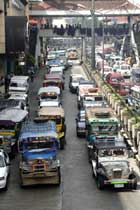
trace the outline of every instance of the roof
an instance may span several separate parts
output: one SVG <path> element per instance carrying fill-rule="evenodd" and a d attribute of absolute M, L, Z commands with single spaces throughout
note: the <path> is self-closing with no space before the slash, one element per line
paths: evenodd
<path fill-rule="evenodd" d="M 38 116 L 43 116 L 41 117 L 50 116 L 59 116 L 64 117 L 64 111 L 62 107 L 44 107 L 40 108 L 40 110 L 38 112 Z"/>
<path fill-rule="evenodd" d="M 35 137 L 41 137 L 45 136 L 48 137 L 52 137 L 57 138 L 57 136 L 56 123 L 53 121 L 48 120 L 50 121 L 43 123 L 36 123 L 32 121 L 30 121 L 26 123 L 23 125 L 21 130 L 19 139 L 21 140 L 23 139 Z"/>
<path fill-rule="evenodd" d="M 11 79 L 12 83 L 13 81 L 17 81 L 18 82 L 20 80 L 24 80 L 24 81 L 29 79 L 29 76 L 15 76 L 11 77 Z"/>
<path fill-rule="evenodd" d="M 9 108 L 2 110 L 0 113 L 0 121 L 10 121 L 14 123 L 16 123 L 21 122 L 24 118 L 25 120 L 25 118 L 28 114 L 29 113 L 25 110 L 13 108 Z"/>
<path fill-rule="evenodd" d="M 39 95 L 43 93 L 56 93 L 58 96 L 60 93 L 60 88 L 58 87 L 53 86 L 50 86 L 46 87 L 41 87 L 38 92 L 38 96 Z"/>
<path fill-rule="evenodd" d="M 97 121 L 98 119 L 99 123 L 101 121 L 106 122 L 104 121 L 109 121 L 111 120 L 113 122 L 118 122 L 118 120 L 115 115 L 115 114 L 111 108 L 109 107 L 89 107 L 91 108 L 87 108 L 86 111 L 86 118 L 87 118 L 89 122 L 93 122 L 94 120 Z"/>
<path fill-rule="evenodd" d="M 108 140 L 110 141 L 100 141 L 102 142 L 99 141 L 95 142 L 96 148 L 101 149 L 113 149 L 117 148 L 117 149 L 121 148 L 125 148 L 126 150 L 126 146 L 124 142 L 122 141 L 118 141 L 116 140 L 112 141 Z"/>
<path fill-rule="evenodd" d="M 19 101 L 18 100 L 10 99 L 1 99 L 0 102 L 0 110 L 8 108 L 15 107 L 19 105 Z"/>

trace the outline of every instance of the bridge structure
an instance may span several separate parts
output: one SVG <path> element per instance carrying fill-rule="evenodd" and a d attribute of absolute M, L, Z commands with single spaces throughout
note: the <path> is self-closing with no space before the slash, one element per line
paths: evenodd
<path fill-rule="evenodd" d="M 127 17 L 129 28 L 131 28 L 132 24 L 132 18 L 135 17 L 139 18 L 140 14 L 140 7 L 136 5 L 133 4 L 133 1 L 129 0 L 80 0 L 82 1 L 76 0 L 77 1 L 71 0 L 49 0 L 45 1 L 45 0 L 42 3 L 34 5 L 30 5 L 29 16 L 31 18 L 35 18 L 40 19 L 43 17 L 49 19 L 47 20 L 51 20 L 54 18 L 62 18 L 82 17 L 84 21 L 88 18 L 92 19 L 91 34 L 92 38 L 92 60 L 94 64 L 95 62 L 95 25 L 93 25 L 93 24 L 95 17 Z M 43 43 L 46 43 L 42 40 L 47 38 L 45 37 L 50 37 L 54 38 L 59 36 L 60 37 L 61 35 L 55 33 L 54 34 L 52 29 L 44 30 L 43 30 L 39 28 L 39 32 L 38 35 L 40 43 L 40 46 L 44 46 Z M 78 38 L 80 36 L 83 41 L 82 47 L 83 46 L 85 46 L 84 41 L 86 36 L 85 35 L 81 35 L 78 30 L 77 30 L 74 36 Z M 63 37 L 70 37 L 67 33 L 63 33 Z"/>

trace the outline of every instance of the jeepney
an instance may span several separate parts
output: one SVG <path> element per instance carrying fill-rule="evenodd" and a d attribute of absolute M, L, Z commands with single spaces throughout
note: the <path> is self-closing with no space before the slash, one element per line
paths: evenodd
<path fill-rule="evenodd" d="M 37 114 L 37 117 L 35 119 L 36 122 L 45 122 L 49 120 L 52 120 L 56 122 L 56 125 L 58 133 L 59 141 L 60 145 L 60 149 L 64 149 L 65 144 L 66 142 L 65 138 L 66 134 L 66 126 L 65 122 L 64 109 L 61 107 L 44 107 L 40 108 Z"/>
<path fill-rule="evenodd" d="M 11 79 L 9 87 L 9 92 L 8 92 L 10 95 L 15 93 L 16 94 L 18 93 L 27 94 L 29 90 L 29 76 L 13 76 Z"/>
<path fill-rule="evenodd" d="M 59 82 L 61 84 L 59 84 L 61 88 L 59 89 L 64 89 L 64 77 L 61 76 L 63 75 L 58 74 L 54 74 L 50 73 L 52 74 L 45 74 L 44 79 L 44 80 L 48 80 L 52 81 L 50 80 L 54 81 L 55 80 Z"/>
<path fill-rule="evenodd" d="M 19 160 L 20 178 L 20 184 L 22 187 L 31 185 L 46 184 L 58 184 L 58 186 L 61 182 L 60 163 L 60 162 L 57 156 L 58 156 L 58 136 L 55 122 L 51 121 L 49 121 L 45 123 L 37 123 L 29 121 L 28 123 L 27 123 L 22 127 L 19 139 L 19 152 L 20 156 Z"/>
<path fill-rule="evenodd" d="M 53 86 L 50 86 L 46 87 L 41 87 L 38 92 L 38 95 L 39 103 L 49 101 L 47 100 L 52 101 L 60 101 L 60 88 L 58 87 Z"/>
<path fill-rule="evenodd" d="M 108 140 L 104 139 L 103 141 L 101 140 L 102 141 L 97 140 L 94 144 L 92 152 L 92 161 L 91 159 L 93 175 L 96 179 L 97 183 L 97 187 L 101 190 L 108 186 L 111 186 L 115 188 L 121 188 L 136 189 L 137 187 L 137 177 L 135 172 L 132 167 L 128 158 L 129 157 L 127 149 L 125 143 L 122 141 L 115 140 L 109 139 Z"/>
<path fill-rule="evenodd" d="M 91 108 L 86 108 L 86 117 L 87 135 L 87 139 L 89 142 L 92 141 L 96 140 L 97 135 L 98 136 L 102 136 L 104 137 L 109 136 L 114 137 L 119 135 L 120 127 L 120 123 L 118 119 L 117 119 L 113 110 L 109 107 L 89 107 Z"/>
<path fill-rule="evenodd" d="M 81 84 L 78 88 L 78 92 L 77 103 L 78 110 L 79 109 L 83 108 L 83 99 L 85 95 L 88 96 L 89 95 L 90 96 L 94 96 L 100 94 L 98 92 L 98 88 L 94 87 L 92 86 L 94 85 L 88 84 L 90 85 L 86 84 L 88 85 L 82 85 L 81 87 Z"/>
<path fill-rule="evenodd" d="M 21 127 L 22 124 L 25 119 L 26 121 L 27 115 L 28 117 L 28 112 L 25 110 L 13 108 L 9 108 L 2 110 L 0 113 L 0 133 L 1 139 L 0 148 L 4 149 L 6 152 L 12 156 L 16 156 L 15 155 L 17 151 L 17 141 Z"/>

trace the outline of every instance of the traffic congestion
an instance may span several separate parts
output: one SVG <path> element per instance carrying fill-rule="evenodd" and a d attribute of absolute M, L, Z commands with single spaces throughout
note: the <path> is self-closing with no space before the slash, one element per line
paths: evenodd
<path fill-rule="evenodd" d="M 80 57 L 80 49 L 73 48 L 69 49 L 63 49 L 59 50 L 49 49 L 45 65 L 36 74 L 33 81 L 29 76 L 19 76 L 15 75 L 11 77 L 6 100 L 1 98 L 0 125 L 0 188 L 11 192 L 14 185 L 18 188 L 16 195 L 17 197 L 26 190 L 27 195 L 37 190 L 37 196 L 45 202 L 45 197 L 41 198 L 40 193 L 45 193 L 49 196 L 49 192 L 55 194 L 55 189 L 57 196 L 53 195 L 52 199 L 58 204 L 52 209 L 65 209 L 58 203 L 65 198 L 64 205 L 66 206 L 73 202 L 72 194 L 74 193 L 69 184 L 73 187 L 79 182 L 79 189 L 82 189 L 82 178 L 84 181 L 85 192 L 88 193 L 89 185 L 94 185 L 94 190 L 90 189 L 89 193 L 98 193 L 102 190 L 119 190 L 123 190 L 135 192 L 139 189 L 139 170 L 133 157 L 133 153 L 126 143 L 122 134 L 122 123 L 108 102 L 105 94 L 94 78 L 90 77 Z M 138 113 L 138 98 L 135 97 L 134 91 L 138 93 L 138 84 L 133 80 L 139 79 L 135 74 L 137 67 L 133 68 L 128 64 L 128 60 L 124 60 L 113 52 L 105 60 L 99 52 L 97 62 L 97 72 L 101 77 L 107 83 L 124 99 L 126 103 L 133 107 L 134 111 Z M 67 193 L 71 193 L 70 201 L 68 201 Z M 51 195 L 47 201 L 51 204 Z M 22 206 L 26 206 L 24 199 Z M 6 194 L 1 195 L 6 199 Z M 76 193 L 78 188 L 74 188 Z M 16 206 L 20 207 L 20 203 Z"/>

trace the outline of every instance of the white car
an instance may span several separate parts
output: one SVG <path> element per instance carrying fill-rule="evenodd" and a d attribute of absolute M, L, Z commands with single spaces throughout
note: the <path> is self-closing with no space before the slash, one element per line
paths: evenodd
<path fill-rule="evenodd" d="M 120 66 L 117 70 L 117 72 L 121 73 L 124 78 L 130 78 L 131 76 L 131 72 L 132 70 L 130 65 L 127 64 L 124 64 L 120 65 Z"/>
<path fill-rule="evenodd" d="M 10 162 L 9 157 L 7 153 L 1 149 L 0 150 L 0 189 L 4 189 L 6 190 L 8 186 L 8 179 L 10 172 Z"/>

